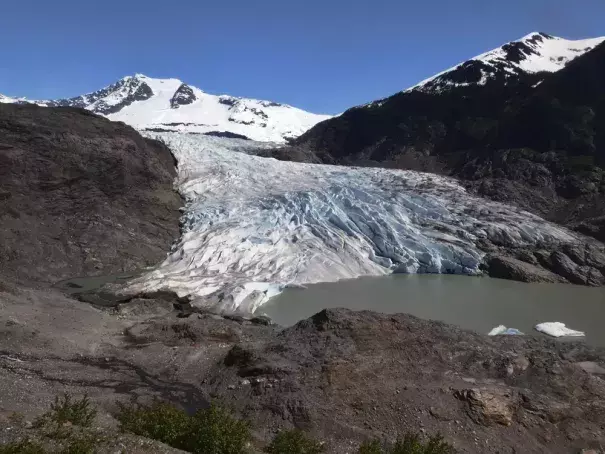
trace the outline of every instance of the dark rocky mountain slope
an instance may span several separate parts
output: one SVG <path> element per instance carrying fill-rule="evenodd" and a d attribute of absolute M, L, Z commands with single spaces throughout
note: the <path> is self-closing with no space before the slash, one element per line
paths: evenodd
<path fill-rule="evenodd" d="M 438 92 L 415 90 L 400 93 L 379 102 L 351 109 L 339 117 L 320 123 L 292 143 L 292 147 L 280 150 L 275 157 L 350 165 L 374 165 L 422 170 L 453 175 L 469 182 L 469 187 L 490 198 L 518 205 L 548 218 L 574 227 L 601 240 L 605 240 L 604 218 L 605 214 L 605 123 L 605 43 L 570 62 L 566 67 L 555 73 L 521 73 L 514 79 L 507 79 L 505 84 L 498 79 L 489 80 L 483 85 L 461 86 Z"/>
<path fill-rule="evenodd" d="M 181 200 L 172 185 L 175 174 L 174 160 L 168 148 L 159 142 L 145 139 L 129 126 L 113 122 L 84 110 L 72 108 L 44 108 L 31 105 L 0 104 L 0 265 L 0 275 L 24 282 L 52 282 L 65 278 L 82 275 L 107 274 L 136 269 L 155 264 L 164 257 L 179 230 L 178 222 Z"/>

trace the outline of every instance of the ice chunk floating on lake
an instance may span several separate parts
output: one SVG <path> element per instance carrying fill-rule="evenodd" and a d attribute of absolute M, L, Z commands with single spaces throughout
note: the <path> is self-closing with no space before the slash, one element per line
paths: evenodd
<path fill-rule="evenodd" d="M 286 286 L 397 272 L 477 274 L 483 255 L 477 245 L 480 240 L 503 246 L 519 246 L 573 240 L 573 234 L 526 212 L 471 196 L 455 180 L 420 172 L 370 168 L 355 168 L 287 162 L 255 156 L 255 150 L 273 145 L 231 139 L 166 133 L 159 135 L 172 149 L 178 161 L 178 187 L 187 201 L 183 218 L 183 233 L 170 255 L 159 268 L 133 283 L 131 290 L 136 291 L 170 288 L 182 295 L 194 295 L 213 309 L 253 311 Z"/>
<path fill-rule="evenodd" d="M 503 325 L 499 325 L 491 330 L 488 334 L 489 336 L 506 335 L 523 335 L 524 333 L 519 330 L 515 328 L 507 328 L 507 327 Z"/>
<path fill-rule="evenodd" d="M 553 337 L 584 337 L 586 333 L 567 328 L 565 324 L 560 322 L 546 322 L 536 325 L 535 328 L 536 330 L 545 334 L 549 335 Z"/>

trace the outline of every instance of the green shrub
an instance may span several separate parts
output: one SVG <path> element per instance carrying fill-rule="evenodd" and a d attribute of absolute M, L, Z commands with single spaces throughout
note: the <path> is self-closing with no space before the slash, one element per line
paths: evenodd
<path fill-rule="evenodd" d="M 178 447 L 189 429 L 190 419 L 188 415 L 176 407 L 167 403 L 157 401 L 149 406 L 145 406 L 134 403 L 127 405 L 118 403 L 119 411 L 117 418 L 120 423 L 121 430 L 161 441 L 172 446 Z"/>
<path fill-rule="evenodd" d="M 97 413 L 87 396 L 74 401 L 70 395 L 65 394 L 61 397 L 57 396 L 49 411 L 37 418 L 33 426 L 34 434 L 41 439 L 47 437 L 57 441 L 52 450 L 48 451 L 40 444 L 27 439 L 5 445 L 0 447 L 0 454 L 43 454 L 47 453 L 64 454 L 93 454 L 99 439 L 98 433 L 91 428 Z M 13 424 L 24 426 L 24 417 L 19 414 L 14 414 L 9 418 Z"/>
<path fill-rule="evenodd" d="M 176 448 L 198 454 L 236 454 L 243 453 L 251 437 L 249 424 L 245 421 L 236 420 L 227 410 L 212 404 L 208 409 L 201 410 L 192 416 L 187 415 L 184 411 L 170 404 L 161 402 L 156 402 L 148 406 L 136 404 L 121 405 L 117 418 L 120 422 L 122 430 L 161 441 Z"/>
<path fill-rule="evenodd" d="M 402 439 L 398 439 L 397 441 L 390 450 L 390 454 L 453 454 L 455 451 L 451 445 L 444 441 L 440 435 L 430 437 L 426 443 L 423 443 L 419 435 L 417 434 L 408 434 Z"/>
<path fill-rule="evenodd" d="M 45 450 L 42 446 L 38 444 L 28 440 L 23 440 L 25 441 L 16 442 L 3 445 L 0 445 L 0 454 L 45 454 Z"/>
<path fill-rule="evenodd" d="M 248 422 L 235 419 L 229 412 L 218 406 L 213 405 L 205 410 L 198 411 L 193 417 L 189 432 L 183 445 L 183 449 L 194 453 L 203 454 L 238 454 L 244 452 L 247 445 L 251 437 L 250 430 L 250 426 Z"/>
<path fill-rule="evenodd" d="M 359 450 L 359 454 L 383 454 L 383 450 L 382 445 L 378 440 L 372 440 L 374 441 L 369 441 L 363 442 L 360 446 Z"/>
<path fill-rule="evenodd" d="M 323 452 L 324 450 L 321 444 L 309 437 L 303 432 L 299 430 L 289 430 L 287 431 L 280 431 L 264 451 L 270 454 L 318 454 Z"/>
<path fill-rule="evenodd" d="M 95 454 L 95 449 L 98 443 L 94 436 L 88 435 L 72 435 L 68 441 L 66 446 L 60 451 L 60 454 Z"/>
<path fill-rule="evenodd" d="M 439 435 L 430 437 L 425 443 L 418 434 L 407 434 L 402 438 L 398 438 L 394 445 L 387 449 L 383 449 L 382 444 L 377 440 L 362 443 L 359 449 L 359 454 L 455 454 L 453 446 L 446 442 Z"/>
<path fill-rule="evenodd" d="M 57 396 L 49 411 L 36 420 L 35 426 L 41 427 L 52 424 L 60 428 L 68 423 L 76 426 L 85 427 L 90 427 L 95 419 L 97 412 L 86 395 L 79 400 L 73 401 L 69 394 L 64 394 L 62 398 Z"/>
<path fill-rule="evenodd" d="M 66 441 L 63 448 L 59 450 L 55 449 L 48 451 L 40 444 L 27 440 L 12 443 L 0 446 L 0 454 L 48 454 L 52 453 L 67 454 L 94 454 L 96 445 L 96 441 L 94 437 L 88 436 L 70 436 L 70 440 Z"/>
<path fill-rule="evenodd" d="M 17 412 L 13 412 L 8 418 L 9 421 L 13 424 L 18 427 L 23 427 L 25 423 L 25 416 L 22 414 Z"/>

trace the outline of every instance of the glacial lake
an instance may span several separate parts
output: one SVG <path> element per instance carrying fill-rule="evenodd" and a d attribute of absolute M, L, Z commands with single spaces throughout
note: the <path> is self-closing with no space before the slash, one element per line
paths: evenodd
<path fill-rule="evenodd" d="M 562 284 L 530 284 L 484 277 L 474 277 L 455 275 L 408 275 L 399 274 L 379 277 L 367 277 L 330 283 L 311 284 L 305 288 L 289 288 L 260 308 L 257 312 L 266 314 L 280 325 L 289 326 L 324 309 L 341 307 L 357 310 L 365 309 L 387 313 L 408 313 L 421 318 L 443 321 L 485 334 L 498 325 L 516 328 L 527 334 L 543 335 L 534 330 L 535 324 L 543 322 L 563 322 L 570 328 L 586 332 L 586 337 L 573 339 L 605 347 L 605 288 L 593 288 Z"/>

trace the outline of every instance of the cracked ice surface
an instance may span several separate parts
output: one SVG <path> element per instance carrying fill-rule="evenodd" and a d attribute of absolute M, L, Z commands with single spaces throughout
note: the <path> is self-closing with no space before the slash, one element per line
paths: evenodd
<path fill-rule="evenodd" d="M 198 303 L 222 311 L 253 311 L 287 286 L 391 273 L 443 273 L 476 274 L 484 254 L 477 246 L 478 241 L 487 241 L 500 246 L 511 247 L 575 241 L 573 233 L 522 210 L 471 196 L 454 179 L 412 171 L 372 168 L 357 168 L 288 162 L 253 155 L 254 150 L 273 145 L 233 139 L 166 133 L 158 135 L 173 151 L 178 161 L 177 185 L 187 202 L 184 210 L 182 235 L 165 261 L 155 270 L 133 282 L 130 291 L 148 291 L 169 288 L 181 295 L 198 296 Z"/>

